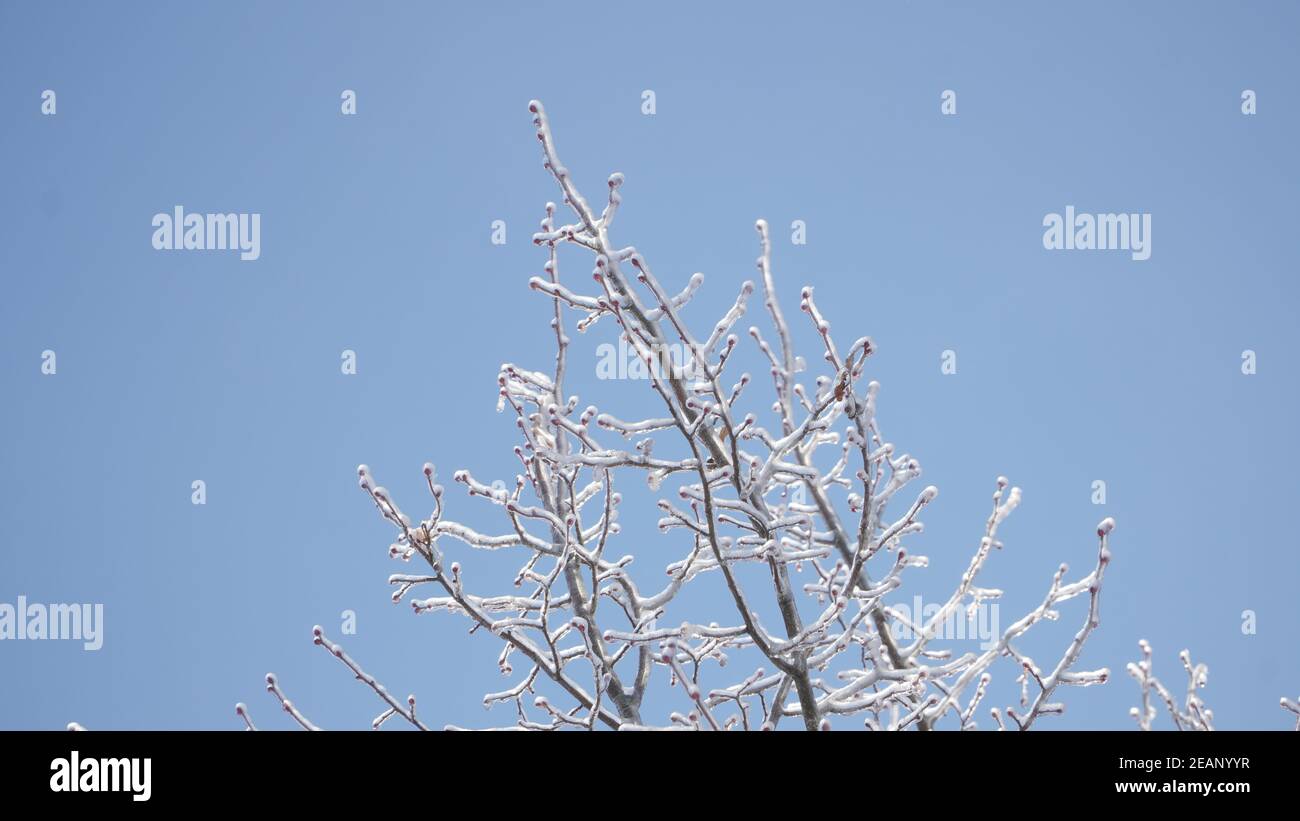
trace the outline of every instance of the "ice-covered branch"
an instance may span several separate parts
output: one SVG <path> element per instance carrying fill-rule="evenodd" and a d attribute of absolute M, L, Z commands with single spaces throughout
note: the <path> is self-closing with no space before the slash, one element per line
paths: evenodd
<path fill-rule="evenodd" d="M 1300 733 L 1300 697 L 1295 702 L 1284 697 L 1280 699 L 1281 707 L 1297 717 L 1297 722 L 1294 729 Z"/>
<path fill-rule="evenodd" d="M 759 219 L 757 264 L 764 308 L 747 332 L 770 371 L 772 395 L 754 400 L 767 381 L 736 372 L 741 333 L 736 331 L 757 285 L 745 281 L 722 315 L 709 323 L 694 320 L 706 276 L 657 276 L 643 252 L 611 240 L 612 225 L 624 206 L 624 175 L 610 175 L 605 207 L 597 214 L 561 161 L 545 108 L 535 100 L 529 104 L 544 163 L 571 214 L 561 219 L 551 202 L 533 240 L 547 255 L 540 274 L 527 282 L 546 302 L 555 360 L 501 364 L 494 401 L 513 426 L 514 481 L 492 481 L 462 468 L 451 475 L 479 512 L 497 523 L 470 526 L 426 462 L 422 470 L 433 508 L 424 519 L 405 513 L 364 464 L 358 470 L 360 488 L 395 533 L 386 553 L 399 561 L 422 560 L 427 570 L 390 575 L 394 602 L 409 597 L 413 613 L 449 612 L 501 643 L 497 666 L 510 683 L 482 699 L 487 708 L 512 713 L 509 729 L 773 729 L 787 716 L 816 731 L 854 715 L 869 729 L 977 728 L 974 716 L 990 692 L 994 662 L 1006 657 L 1019 672 L 1021 708 L 992 711 L 998 725 L 1029 729 L 1042 716 L 1062 713 L 1059 688 L 1105 683 L 1108 670 L 1078 670 L 1088 638 L 1096 630 L 1113 520 L 1100 523 L 1096 567 L 1069 582 L 1065 564 L 1054 574 L 1042 602 L 975 653 L 946 644 L 949 620 L 993 603 L 1002 592 L 984 581 L 1003 552 L 999 530 L 1021 501 L 1021 491 L 999 477 L 991 511 L 965 570 L 937 611 L 906 613 L 893 600 L 906 578 L 927 569 L 929 560 L 910 549 L 938 495 L 934 486 L 917 489 L 921 463 L 885 437 L 876 411 L 881 385 L 866 376 L 876 344 L 864 335 L 841 348 L 810 285 L 800 290 L 799 306 L 818 335 L 824 363 L 813 369 L 794 351 L 794 336 L 778 297 L 768 225 Z M 651 404 L 622 419 L 565 392 L 566 375 L 578 359 L 566 326 L 573 311 L 579 332 L 599 327 L 641 368 Z M 1019 648 L 1019 639 L 1038 623 L 1056 620 L 1061 604 L 1088 594 L 1083 623 L 1053 664 L 1042 668 Z M 657 499 L 658 534 L 627 534 L 619 522 L 620 481 L 644 482 Z M 313 637 L 385 704 L 373 727 L 397 716 L 423 730 L 413 702 L 396 700 L 317 627 Z M 643 715 L 647 689 L 666 685 L 678 689 L 676 709 L 658 717 Z M 584 257 L 592 278 L 581 288 L 560 277 L 561 252 Z M 1208 724 L 1210 717 L 1192 689 L 1175 720 Z M 719 594 L 679 602 L 684 589 L 702 579 L 714 579 Z M 513 563 L 505 572 L 468 566 L 479 550 Z M 316 729 L 280 691 L 272 675 L 267 686 L 298 725 Z M 641 566 L 652 559 L 668 578 L 643 593 Z M 1151 691 L 1174 703 L 1149 671 L 1149 657 L 1142 672 L 1144 711 Z M 759 661 L 757 672 L 734 676 L 735 659 Z M 514 591 L 484 593 L 497 573 Z M 250 730 L 254 726 L 242 704 L 238 712 Z"/>
<path fill-rule="evenodd" d="M 304 729 L 311 731 L 317 731 L 321 729 L 306 718 L 283 693 L 278 684 L 277 678 L 272 672 L 266 675 L 267 689 L 279 702 L 284 710 Z"/>
<path fill-rule="evenodd" d="M 1181 706 L 1175 697 L 1153 673 L 1152 650 L 1148 642 L 1144 639 L 1138 642 L 1143 655 L 1139 661 L 1127 664 L 1127 670 L 1137 681 L 1141 690 L 1141 706 L 1132 708 L 1130 712 L 1142 730 L 1149 730 L 1158 712 L 1152 702 L 1153 694 L 1163 702 L 1177 730 L 1212 730 L 1213 713 L 1199 697 L 1198 691 L 1206 685 L 1208 678 L 1208 668 L 1203 664 L 1192 665 L 1190 654 L 1186 649 L 1178 655 L 1188 677 L 1186 689 Z"/>

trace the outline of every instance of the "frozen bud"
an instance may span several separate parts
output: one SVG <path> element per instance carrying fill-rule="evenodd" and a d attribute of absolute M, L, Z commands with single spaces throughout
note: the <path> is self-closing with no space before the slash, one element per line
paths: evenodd
<path fill-rule="evenodd" d="M 822 718 L 819 724 L 819 731 L 831 731 L 831 724 L 828 718 Z"/>
<path fill-rule="evenodd" d="M 608 179 L 608 184 L 610 188 L 617 188 L 623 184 L 624 180 L 624 175 L 620 172 L 614 172 Z"/>
<path fill-rule="evenodd" d="M 235 710 L 237 714 L 242 716 L 246 715 L 247 711 L 246 704 L 240 702 L 235 705 Z"/>
<path fill-rule="evenodd" d="M 930 485 L 923 490 L 920 496 L 920 500 L 923 504 L 927 504 L 937 496 L 938 491 L 937 487 Z"/>
<path fill-rule="evenodd" d="M 277 683 L 276 676 L 272 673 L 268 673 L 266 676 L 266 681 L 269 687 L 274 687 Z"/>
<path fill-rule="evenodd" d="M 323 629 L 320 625 L 316 625 L 311 628 L 315 644 L 320 644 L 323 637 Z"/>
<path fill-rule="evenodd" d="M 423 472 L 426 477 L 432 477 L 434 473 L 434 467 L 432 463 L 426 462 L 423 466 Z"/>
<path fill-rule="evenodd" d="M 435 484 L 432 489 L 432 492 L 435 497 L 440 497 L 443 493 L 444 488 L 439 484 Z"/>
<path fill-rule="evenodd" d="M 1115 520 L 1111 517 L 1107 517 L 1098 524 L 1097 531 L 1099 536 L 1108 536 L 1112 531 L 1115 525 Z"/>
<path fill-rule="evenodd" d="M 360 464 L 357 469 L 358 474 L 361 476 L 366 476 L 369 472 L 369 467 L 365 464 Z"/>

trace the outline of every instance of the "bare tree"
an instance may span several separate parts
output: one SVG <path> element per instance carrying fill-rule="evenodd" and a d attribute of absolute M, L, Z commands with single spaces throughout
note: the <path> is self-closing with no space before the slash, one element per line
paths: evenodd
<path fill-rule="evenodd" d="M 426 573 L 392 575 L 394 602 L 432 586 L 439 595 L 410 599 L 415 612 L 450 610 L 502 642 L 499 669 L 514 682 L 483 702 L 514 707 L 514 729 L 772 729 L 789 716 L 809 730 L 828 729 L 835 717 L 855 715 L 870 729 L 972 728 L 995 662 L 1005 656 L 1019 673 L 1020 706 L 990 710 L 998 728 L 1029 729 L 1041 716 L 1060 714 L 1057 688 L 1105 683 L 1109 671 L 1076 669 L 1086 641 L 1099 624 L 1099 602 L 1114 521 L 1100 522 L 1095 565 L 1071 582 L 1063 564 L 1048 581 L 1041 602 L 976 653 L 939 647 L 940 633 L 949 619 L 999 598 L 1001 591 L 976 584 L 998 541 L 998 528 L 1021 501 L 1021 491 L 999 476 L 987 520 L 960 582 L 935 613 L 910 623 L 886 603 L 908 572 L 928 563 L 903 543 L 922 530 L 920 514 L 936 498 L 936 487 L 912 490 L 921 465 L 884 436 L 877 414 L 878 382 L 861 383 L 874 343 L 865 336 L 840 349 L 810 287 L 802 289 L 800 308 L 820 338 L 824 362 L 816 375 L 792 349 L 792 333 L 775 294 L 768 226 L 759 219 L 758 273 L 770 330 L 748 327 L 748 334 L 769 365 L 774 402 L 765 414 L 737 410 L 755 389 L 749 374 L 723 380 L 741 339 L 734 331 L 757 287 L 748 280 L 721 319 L 698 335 L 687 326 L 682 312 L 704 282 L 696 273 L 677 294 L 666 289 L 634 246 L 615 244 L 610 235 L 621 201 L 622 174 L 609 176 L 607 201 L 597 213 L 560 159 L 543 105 L 529 103 L 547 170 L 558 185 L 572 221 L 560 223 L 552 202 L 533 241 L 548 253 L 544 274 L 529 285 L 551 301 L 556 360 L 546 372 L 506 362 L 499 371 L 499 408 L 515 416 L 520 473 L 511 487 L 482 483 L 465 469 L 453 476 L 470 494 L 500 509 L 501 533 L 483 533 L 447 517 L 445 495 L 430 464 L 423 468 L 434 511 L 415 522 L 363 464 L 359 484 L 397 533 L 390 555 L 424 562 Z M 658 401 L 654 415 L 625 422 L 564 393 L 571 313 L 579 331 L 612 325 L 635 354 Z M 630 568 L 637 555 L 619 555 L 618 478 L 631 475 L 660 492 L 658 526 L 680 546 L 659 589 L 643 590 Z M 1020 638 L 1040 621 L 1057 619 L 1057 607 L 1080 595 L 1087 598 L 1079 629 L 1055 661 L 1042 667 L 1020 649 Z M 466 548 L 520 553 L 513 593 L 488 595 L 453 556 Z M 395 716 L 423 730 L 413 696 L 399 702 L 317 627 L 312 640 L 343 662 L 386 705 L 374 727 Z M 681 590 L 701 578 L 721 579 L 710 621 L 661 626 Z M 594 257 L 594 287 L 585 292 L 560 279 L 560 248 L 570 246 Z M 645 697 L 655 682 L 679 692 L 680 710 L 649 717 Z M 723 678 L 731 654 L 757 655 L 763 667 Z M 267 687 L 298 724 L 317 729 L 285 696 L 272 674 Z M 1144 691 L 1164 689 L 1149 675 L 1149 658 L 1141 672 Z M 1188 715 L 1201 722 L 1201 709 L 1188 698 Z M 797 586 L 791 568 L 811 570 Z M 780 623 L 763 623 L 764 607 Z M 254 728 L 243 704 L 237 713 Z"/>

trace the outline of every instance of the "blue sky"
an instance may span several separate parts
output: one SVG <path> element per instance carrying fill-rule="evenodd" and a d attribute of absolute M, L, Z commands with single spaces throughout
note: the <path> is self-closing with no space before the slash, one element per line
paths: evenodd
<path fill-rule="evenodd" d="M 537 4 L 208 4 L 203 6 L 4 3 L 0 15 L 0 573 L 0 601 L 103 602 L 105 647 L 85 653 L 76 642 L 0 642 L 0 727 L 238 728 L 232 704 L 243 699 L 263 725 L 289 726 L 262 686 L 270 669 L 303 710 L 324 727 L 366 727 L 378 702 L 309 640 L 318 622 L 393 691 L 416 693 L 428 721 L 478 726 L 510 723 L 510 710 L 482 711 L 481 694 L 510 686 L 495 671 L 498 644 L 447 613 L 416 617 L 388 600 L 390 531 L 355 485 L 355 465 L 365 461 L 411 512 L 423 512 L 421 463 L 513 480 L 514 422 L 493 412 L 499 363 L 551 366 L 550 304 L 526 288 L 546 258 L 527 240 L 557 189 L 543 169 L 525 104 L 545 100 L 565 162 L 592 199 L 615 169 L 627 177 L 615 241 L 637 246 L 674 289 L 699 270 L 708 278 L 687 316 L 707 328 L 733 300 L 757 253 L 753 219 L 774 225 L 774 268 L 787 313 L 798 322 L 798 288 L 810 283 L 845 345 L 861 333 L 875 338 L 881 426 L 941 490 L 912 549 L 932 559 L 904 590 L 937 599 L 955 585 L 981 535 L 995 476 L 1006 474 L 1025 494 L 982 581 L 1004 589 L 1003 625 L 1038 603 L 1059 562 L 1086 573 L 1101 517 L 1117 519 L 1101 621 L 1080 664 L 1113 669 L 1113 682 L 1064 694 L 1068 712 L 1044 727 L 1130 727 L 1138 687 L 1121 671 L 1147 637 L 1165 682 L 1182 689 L 1179 649 L 1210 665 L 1206 699 L 1222 727 L 1287 728 L 1278 697 L 1300 695 L 1300 562 L 1293 511 L 1300 442 L 1296 434 L 1297 7 L 1282 3 L 910 3 L 600 6 L 577 13 Z M 151 218 L 180 204 L 190 210 L 261 213 L 261 256 L 153 250 Z M 1043 249 L 1042 218 L 1069 205 L 1081 211 L 1151 213 L 1152 256 Z M 602 322 L 574 350 L 571 391 L 615 414 L 631 416 L 652 397 L 643 385 L 596 381 L 594 346 L 613 337 Z M 631 494 L 620 539 L 654 574 L 677 554 L 646 498 Z M 1083 617 L 1077 600 L 1027 645 L 1042 664 L 1056 658 Z M 508 590 L 517 556 L 466 557 L 490 590 Z M 452 487 L 455 516 L 487 529 L 496 521 Z M 1013 664 L 999 663 L 994 704 L 1014 704 Z M 591 260 L 571 251 L 560 263 L 571 280 L 585 281 Z M 357 612 L 357 635 L 338 636 L 341 611 Z M 341 90 L 357 91 L 357 116 L 340 115 Z M 357 351 L 357 375 L 339 373 L 342 350 Z M 813 362 L 816 339 L 799 323 L 799 347 Z M 957 92 L 957 116 L 940 114 L 942 90 Z M 808 244 L 791 245 L 788 225 L 804 220 Z M 957 352 L 957 374 L 940 374 L 941 351 Z M 1258 114 L 1241 114 L 1242 90 L 1257 92 Z M 42 90 L 57 92 L 57 114 L 41 115 Z M 207 505 L 190 504 L 193 480 L 207 483 Z M 57 375 L 40 373 L 45 349 L 57 352 Z M 1240 372 L 1244 349 L 1257 352 L 1258 373 Z M 507 244 L 488 241 L 496 219 L 507 222 Z M 1093 481 L 1107 482 L 1106 505 L 1092 504 Z M 656 92 L 656 114 L 640 113 L 645 89 Z M 1255 611 L 1257 632 L 1242 634 L 1244 610 Z"/>

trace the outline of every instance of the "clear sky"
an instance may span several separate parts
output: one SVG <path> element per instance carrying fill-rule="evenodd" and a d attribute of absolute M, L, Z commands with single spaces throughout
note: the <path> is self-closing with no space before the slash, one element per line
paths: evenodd
<path fill-rule="evenodd" d="M 1138 689 L 1122 670 L 1149 638 L 1165 681 L 1181 691 L 1180 649 L 1210 665 L 1205 697 L 1222 727 L 1287 729 L 1278 698 L 1300 696 L 1300 547 L 1295 526 L 1297 366 L 1298 7 L 1290 3 L 890 3 L 435 4 L 1 4 L 0 18 L 0 602 L 102 602 L 105 646 L 89 653 L 78 642 L 0 641 L 0 728 L 234 728 L 240 699 L 265 726 L 290 726 L 262 685 L 271 669 L 304 712 L 324 727 L 367 727 L 379 703 L 309 639 L 318 622 L 394 692 L 414 692 L 431 723 L 510 724 L 509 708 L 484 713 L 481 694 L 511 686 L 495 672 L 499 644 L 449 613 L 416 617 L 388 600 L 390 530 L 356 486 L 355 465 L 365 461 L 411 513 L 426 515 L 421 463 L 514 481 L 514 422 L 493 412 L 499 363 L 551 367 L 550 304 L 526 287 L 546 259 L 528 240 L 556 186 L 542 168 L 526 101 L 545 101 L 565 163 L 593 199 L 615 169 L 627 177 L 615 241 L 642 249 L 665 284 L 679 289 L 696 270 L 708 278 L 688 317 L 707 329 L 754 272 L 756 217 L 774 225 L 774 266 L 787 313 L 799 322 L 798 288 L 811 283 L 843 341 L 871 334 L 883 432 L 919 460 L 940 493 L 911 549 L 932 559 L 903 589 L 936 600 L 955 585 L 980 537 L 996 475 L 1005 474 L 1025 492 L 981 581 L 1004 590 L 1002 626 L 1037 604 L 1060 561 L 1081 576 L 1091 566 L 1098 520 L 1117 519 L 1101 620 L 1080 665 L 1114 670 L 1110 684 L 1062 693 L 1068 712 L 1043 727 L 1129 727 Z M 261 255 L 153 249 L 152 216 L 175 208 L 261 214 Z M 1116 251 L 1046 251 L 1042 219 L 1071 205 L 1081 212 L 1151 214 L 1151 259 Z M 644 384 L 596 381 L 594 346 L 613 337 L 603 321 L 574 349 L 570 390 L 614 413 L 657 415 Z M 679 550 L 656 530 L 649 499 L 632 494 L 620 546 L 657 575 Z M 1039 663 L 1053 662 L 1083 618 L 1079 600 L 1026 644 Z M 517 557 L 467 557 L 486 590 L 508 592 Z M 488 530 L 500 524 L 456 485 L 448 490 L 453 515 Z M 992 704 L 1014 705 L 1014 664 L 1001 661 Z M 591 260 L 573 251 L 561 259 L 570 281 L 586 282 Z M 815 362 L 815 337 L 799 324 L 801 351 Z M 356 116 L 340 113 L 343 89 L 357 92 Z M 790 243 L 791 221 L 806 222 L 807 245 Z M 341 635 L 342 611 L 356 611 L 357 635 Z M 940 113 L 943 90 L 956 91 L 957 114 Z M 356 351 L 358 373 L 341 374 L 343 350 Z M 1257 115 L 1242 114 L 1242 90 L 1256 92 Z M 492 221 L 506 221 L 507 243 L 491 244 Z M 56 352 L 57 374 L 42 375 L 42 351 Z M 942 351 L 956 352 L 957 373 L 940 373 Z M 43 90 L 57 92 L 55 115 L 41 114 Z M 191 504 L 193 481 L 206 482 L 207 504 Z M 1242 374 L 1244 350 L 1256 352 L 1257 373 Z M 642 91 L 655 92 L 656 113 L 642 114 Z M 1094 504 L 1094 481 L 1106 482 L 1106 504 Z"/>

